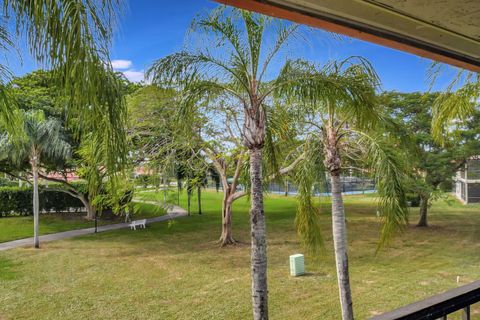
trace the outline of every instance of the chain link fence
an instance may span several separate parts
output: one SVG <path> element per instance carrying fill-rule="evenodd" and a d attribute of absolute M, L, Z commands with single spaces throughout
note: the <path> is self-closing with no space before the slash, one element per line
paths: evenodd
<path fill-rule="evenodd" d="M 374 181 L 373 180 L 361 177 L 349 176 L 341 177 L 342 192 L 345 194 L 361 194 L 376 192 Z M 275 194 L 282 194 L 286 196 L 295 195 L 298 193 L 297 187 L 292 183 L 287 181 L 283 183 L 271 182 L 266 188 L 267 192 Z M 313 193 L 316 196 L 324 195 L 326 196 L 331 194 L 331 186 L 329 181 L 325 182 L 319 183 L 315 186 Z M 222 190 L 221 184 L 216 184 L 214 180 L 208 180 L 207 188 Z M 238 189 L 243 189 L 243 186 L 239 186 Z"/>

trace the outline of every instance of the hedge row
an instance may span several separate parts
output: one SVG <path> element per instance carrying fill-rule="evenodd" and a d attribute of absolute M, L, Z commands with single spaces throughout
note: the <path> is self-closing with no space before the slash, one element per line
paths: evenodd
<path fill-rule="evenodd" d="M 3 217 L 11 215 L 21 215 L 25 216 L 33 214 L 33 189 L 28 187 L 18 188 L 20 187 L 0 187 L 0 217 Z M 80 200 L 66 193 L 58 191 L 52 191 L 41 189 L 39 194 L 40 212 L 65 212 L 71 210 L 72 208 L 77 211 L 83 209 L 83 205 Z"/>
<path fill-rule="evenodd" d="M 15 181 L 4 178 L 0 178 L 0 187 L 14 187 L 19 185 L 18 181 Z"/>

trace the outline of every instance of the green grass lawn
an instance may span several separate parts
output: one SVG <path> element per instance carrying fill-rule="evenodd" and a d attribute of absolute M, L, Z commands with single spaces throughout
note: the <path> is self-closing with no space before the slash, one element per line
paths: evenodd
<path fill-rule="evenodd" d="M 70 213 L 68 214 L 44 214 L 40 215 L 40 234 L 44 235 L 53 233 L 85 228 L 94 227 L 94 221 L 87 221 L 84 217 L 86 213 Z M 0 218 L 0 243 L 13 240 L 25 238 L 33 236 L 33 216 L 15 216 Z M 150 218 L 156 216 L 165 214 L 164 210 L 156 205 L 144 203 L 134 203 L 134 212 L 133 219 L 142 218 Z M 103 219 L 100 217 L 98 221 L 99 225 L 123 222 L 122 218 L 114 219 Z"/>
<path fill-rule="evenodd" d="M 40 217 L 40 234 L 47 234 L 71 230 L 92 227 L 94 222 L 87 221 L 83 218 L 84 214 L 42 214 Z M 33 216 L 14 216 L 12 217 L 6 217 L 0 218 L 0 242 L 4 242 L 33 236 Z"/>
<path fill-rule="evenodd" d="M 163 222 L 149 225 L 146 230 L 120 230 L 44 244 L 42 249 L 24 248 L 0 252 L 0 319 L 251 319 L 248 199 L 241 199 L 234 207 L 234 236 L 243 243 L 233 247 L 221 248 L 216 244 L 220 231 L 220 194 L 204 192 L 203 214 L 178 219 L 173 223 Z M 444 201 L 436 202 L 431 211 L 431 228 L 421 229 L 412 226 L 396 237 L 390 247 L 375 255 L 379 230 L 373 196 L 348 196 L 346 200 L 349 233 L 351 281 L 356 319 L 362 319 L 398 307 L 480 278 L 480 206 L 447 205 Z M 268 196 L 265 202 L 268 229 L 269 301 L 271 319 L 340 319 L 336 277 L 333 257 L 328 203 L 323 201 L 321 218 L 327 253 L 316 264 L 307 256 L 307 276 L 295 278 L 289 276 L 288 255 L 302 251 L 293 226 L 295 207 L 294 197 Z M 145 192 L 144 198 L 154 199 L 156 194 Z M 473 319 L 480 318 L 479 310 L 475 308 Z M 411 215 L 412 225 L 417 219 L 416 211 Z M 196 212 L 196 201 L 192 201 L 192 212 Z M 181 196 L 181 205 L 185 206 L 185 196 Z"/>

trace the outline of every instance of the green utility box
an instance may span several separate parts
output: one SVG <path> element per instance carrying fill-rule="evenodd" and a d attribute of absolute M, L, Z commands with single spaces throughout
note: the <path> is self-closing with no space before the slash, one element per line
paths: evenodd
<path fill-rule="evenodd" d="M 302 254 L 295 254 L 290 256 L 290 275 L 295 276 L 305 275 L 305 266 L 304 255 Z"/>

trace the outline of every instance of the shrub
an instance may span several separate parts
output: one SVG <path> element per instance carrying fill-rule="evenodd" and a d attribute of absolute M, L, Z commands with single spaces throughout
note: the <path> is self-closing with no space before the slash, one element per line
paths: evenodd
<path fill-rule="evenodd" d="M 18 181 L 15 181 L 4 178 L 0 178 L 0 187 L 5 187 L 3 186 L 12 187 L 18 186 Z"/>
<path fill-rule="evenodd" d="M 20 187 L 16 186 L 14 187 L 0 187 L 0 216 L 21 215 L 25 216 L 33 214 L 33 190 L 30 186 Z M 49 188 L 62 189 L 63 185 L 59 183 L 49 183 L 47 187 L 40 185 L 39 190 L 39 199 L 40 213 L 45 212 L 54 212 L 58 213 L 72 210 L 79 211 L 84 209 L 82 202 L 78 199 L 64 192 L 55 190 L 49 190 Z M 133 188 L 125 186 L 119 189 L 114 197 L 118 199 L 118 203 L 113 200 L 103 189 L 94 202 L 94 203 L 101 211 L 118 212 L 124 211 L 131 201 L 133 194 Z M 78 191 L 88 197 L 88 184 L 84 181 L 77 181 L 70 184 Z"/>
<path fill-rule="evenodd" d="M 40 206 L 41 210 L 45 210 L 47 212 L 53 211 L 58 213 L 68 211 L 72 208 L 77 211 L 82 208 L 84 208 L 82 202 L 78 199 L 64 192 L 56 191 L 43 190 L 40 196 Z"/>
<path fill-rule="evenodd" d="M 29 187 L 0 187 L 0 217 L 12 215 L 33 215 L 33 189 Z M 40 212 L 63 212 L 68 211 L 72 208 L 78 210 L 84 207 L 80 200 L 66 193 L 58 191 L 50 191 L 44 188 L 41 188 L 39 198 Z"/>

